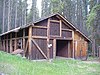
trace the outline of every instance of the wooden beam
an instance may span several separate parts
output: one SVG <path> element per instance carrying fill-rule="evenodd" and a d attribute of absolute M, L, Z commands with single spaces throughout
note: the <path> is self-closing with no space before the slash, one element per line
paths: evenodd
<path fill-rule="evenodd" d="M 60 19 L 60 38 L 62 35 L 62 21 Z"/>
<path fill-rule="evenodd" d="M 26 54 L 23 54 L 27 56 L 27 53 L 26 53 L 29 45 L 28 40 L 27 40 L 25 48 L 25 52 L 24 53 Z"/>
<path fill-rule="evenodd" d="M 47 27 L 45 26 L 33 26 L 33 28 L 42 28 L 47 29 Z"/>
<path fill-rule="evenodd" d="M 49 58 L 44 54 L 44 52 L 42 50 L 35 41 L 33 38 L 32 41 L 34 44 L 38 49 L 43 56 L 47 59 Z"/>
<path fill-rule="evenodd" d="M 23 43 L 22 45 L 23 41 L 23 37 L 21 40 L 20 38 L 21 44 L 21 49 L 23 49 Z"/>
<path fill-rule="evenodd" d="M 62 40 L 73 40 L 73 38 L 57 38 L 55 39 Z"/>
<path fill-rule="evenodd" d="M 56 56 L 56 39 L 54 39 L 53 42 L 53 58 L 57 57 Z"/>
<path fill-rule="evenodd" d="M 28 38 L 29 48 L 28 46 L 29 50 L 28 48 L 29 52 L 28 50 L 29 54 L 29 59 L 32 59 L 31 51 L 32 49 L 32 41 L 31 43 L 32 35 L 32 26 L 30 26 L 29 29 L 29 34 Z"/>
<path fill-rule="evenodd" d="M 14 38 L 15 42 L 14 50 L 18 49 L 17 48 L 17 38 L 16 40 L 17 36 L 17 33 L 15 33 L 15 40 Z"/>
<path fill-rule="evenodd" d="M 23 39 L 23 38 L 23 37 L 16 37 L 18 38 L 12 38 L 12 40 L 19 39 Z M 28 36 L 25 36 L 24 38 L 29 38 L 28 37 Z M 8 40 L 10 40 L 9 38 Z"/>
<path fill-rule="evenodd" d="M 70 29 L 66 29 L 62 28 L 63 31 L 74 31 Z"/>
<path fill-rule="evenodd" d="M 78 41 L 76 40 L 74 40 L 75 50 L 75 59 L 77 56 L 77 45 Z"/>
<path fill-rule="evenodd" d="M 25 37 L 24 39 L 25 35 L 25 29 L 23 29 L 23 50 L 25 50 Z"/>
<path fill-rule="evenodd" d="M 72 28 L 69 24 L 68 26 L 69 23 L 66 19 L 67 23 L 62 19 L 62 22 L 65 24 L 67 24 L 65 25 L 72 29 Z M 59 16 L 55 16 L 57 17 L 61 19 Z M 71 25 L 72 25 L 72 24 L 71 23 Z"/>
<path fill-rule="evenodd" d="M 47 39 L 47 37 L 45 36 L 32 36 L 32 38 L 38 38 L 43 39 Z"/>
<path fill-rule="evenodd" d="M 75 52 L 74 47 L 74 31 L 72 31 L 72 35 L 73 41 L 73 59 L 74 57 Z"/>
<path fill-rule="evenodd" d="M 10 33 L 10 54 L 12 51 L 12 33 Z"/>
<path fill-rule="evenodd" d="M 48 46 L 50 41 L 50 19 L 48 19 L 48 21 L 47 28 L 48 26 L 47 33 L 47 51 L 48 61 L 50 58 L 50 50 Z"/>
<path fill-rule="evenodd" d="M 8 36 L 7 34 L 6 45 L 6 50 L 8 53 Z"/>
<path fill-rule="evenodd" d="M 61 21 L 55 20 L 50 20 L 50 22 L 55 22 L 59 23 Z"/>

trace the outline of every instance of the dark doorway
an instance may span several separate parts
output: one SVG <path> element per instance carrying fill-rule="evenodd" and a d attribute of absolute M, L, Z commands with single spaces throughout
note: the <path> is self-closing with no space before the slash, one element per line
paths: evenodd
<path fill-rule="evenodd" d="M 68 41 L 66 40 L 57 40 L 56 43 L 56 56 L 64 57 L 68 57 Z"/>

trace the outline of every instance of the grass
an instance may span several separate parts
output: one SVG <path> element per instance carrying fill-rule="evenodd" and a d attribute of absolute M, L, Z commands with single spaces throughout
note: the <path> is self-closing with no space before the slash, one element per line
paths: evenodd
<path fill-rule="evenodd" d="M 51 62 L 45 61 L 31 61 L 27 60 L 27 59 L 12 55 L 8 54 L 9 53 L 0 52 L 0 73 L 3 73 L 9 75 L 100 75 L 100 63 L 86 63 L 83 61 L 75 60 L 69 59 L 71 60 L 60 59 L 56 59 Z"/>

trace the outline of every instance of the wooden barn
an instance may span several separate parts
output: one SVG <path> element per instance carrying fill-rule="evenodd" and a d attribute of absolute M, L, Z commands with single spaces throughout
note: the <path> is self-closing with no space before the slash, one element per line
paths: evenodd
<path fill-rule="evenodd" d="M 69 22 L 68 23 L 67 19 L 60 14 L 57 13 L 49 16 L 45 18 L 30 24 L 29 24 L 26 26 L 19 27 L 4 33 L 0 35 L 1 36 L 1 40 L 0 42 L 1 46 L 1 50 L 5 51 L 6 52 L 10 53 L 17 49 L 23 49 L 25 53 L 25 56 L 30 59 L 36 60 L 37 59 L 50 59 L 54 58 L 58 56 L 60 57 L 71 58 L 82 58 L 87 56 L 88 44 L 90 40 L 81 32 Z"/>

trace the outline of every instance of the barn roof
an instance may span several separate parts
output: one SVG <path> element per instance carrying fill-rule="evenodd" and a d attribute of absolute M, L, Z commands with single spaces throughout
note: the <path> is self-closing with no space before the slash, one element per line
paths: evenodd
<path fill-rule="evenodd" d="M 39 20 L 32 22 L 34 23 L 30 23 L 26 25 L 24 25 L 19 27 L 8 31 L 2 34 L 0 34 L 0 36 L 2 36 L 9 33 L 13 32 L 17 32 L 21 29 L 26 28 L 30 26 L 35 24 L 36 23 L 40 22 L 51 17 L 56 16 L 57 16 L 66 22 L 75 30 L 79 33 L 86 39 L 89 41 L 92 41 L 84 34 L 77 28 L 71 23 L 62 15 L 58 13 L 54 13 L 56 14 L 52 14 L 46 17 L 40 18 Z"/>

